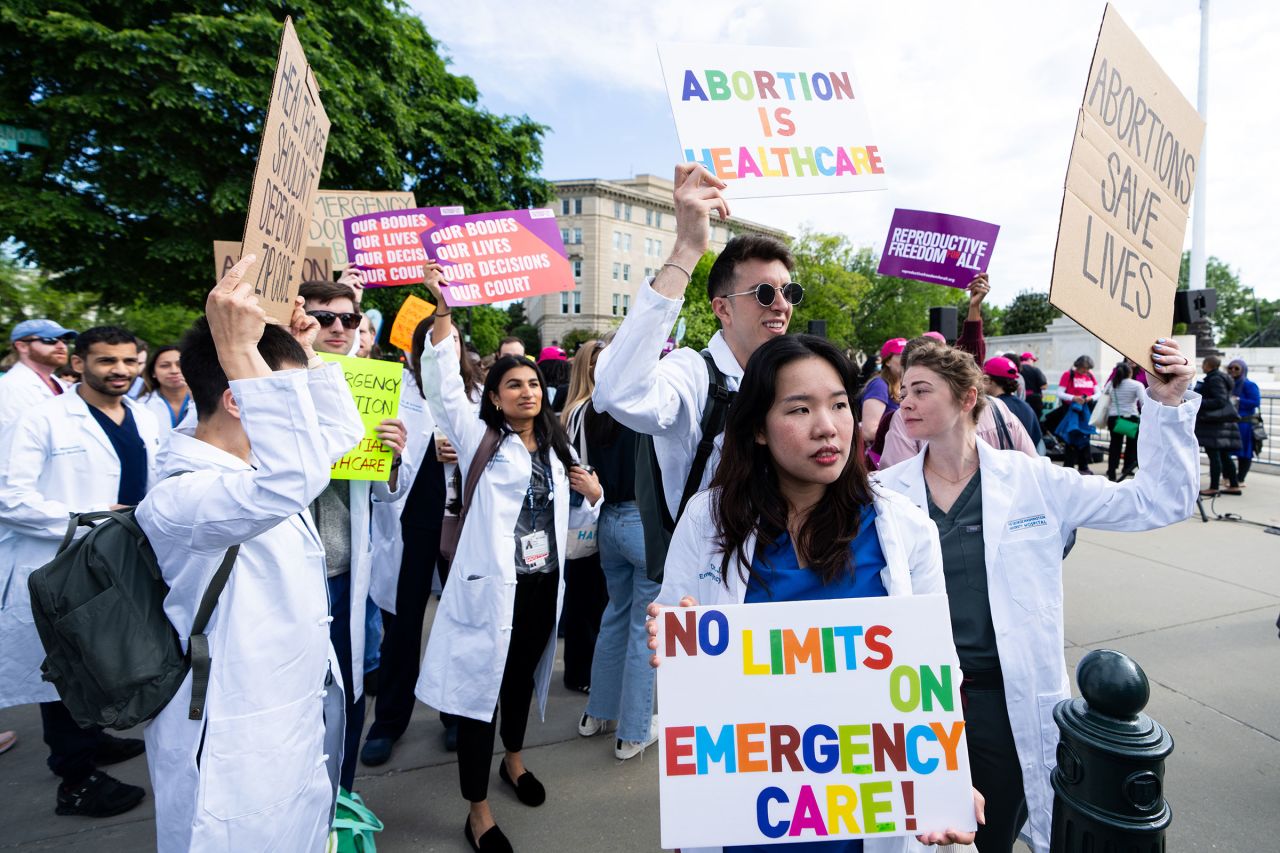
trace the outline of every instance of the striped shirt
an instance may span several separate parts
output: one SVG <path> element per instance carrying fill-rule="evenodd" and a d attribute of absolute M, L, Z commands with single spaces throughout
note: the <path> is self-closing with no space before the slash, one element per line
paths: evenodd
<path fill-rule="evenodd" d="M 1144 389 L 1140 383 L 1132 379 L 1125 379 L 1112 388 L 1111 401 L 1109 415 L 1120 417 L 1136 417 L 1139 413 L 1139 404 Z"/>

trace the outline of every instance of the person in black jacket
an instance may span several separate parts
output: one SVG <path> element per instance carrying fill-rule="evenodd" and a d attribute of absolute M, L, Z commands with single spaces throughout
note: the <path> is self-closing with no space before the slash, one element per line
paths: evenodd
<path fill-rule="evenodd" d="M 1205 376 L 1201 384 L 1202 403 L 1197 418 L 1195 430 L 1197 438 L 1208 454 L 1210 470 L 1210 487 L 1200 491 L 1200 496 L 1211 497 L 1221 494 L 1241 495 L 1233 453 L 1241 447 L 1237 411 L 1231 399 L 1233 380 L 1220 370 L 1221 360 L 1215 356 L 1207 356 L 1202 365 Z M 1227 488 L 1219 490 L 1220 477 L 1226 475 Z"/>

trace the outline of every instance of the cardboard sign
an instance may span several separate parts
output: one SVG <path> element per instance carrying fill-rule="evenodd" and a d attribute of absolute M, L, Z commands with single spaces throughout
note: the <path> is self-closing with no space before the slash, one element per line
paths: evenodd
<path fill-rule="evenodd" d="M 878 270 L 880 274 L 963 288 L 978 274 L 986 271 L 1000 226 L 972 219 L 946 214 L 895 208 Z"/>
<path fill-rule="evenodd" d="M 975 828 L 960 686 L 962 676 L 953 644 L 946 596 L 933 595 L 664 609 L 658 621 L 658 689 L 660 697 L 660 829 L 663 849 L 906 836 L 935 830 Z"/>
<path fill-rule="evenodd" d="M 659 56 L 685 162 L 699 162 L 728 184 L 727 197 L 785 196 L 887 189 L 885 170 L 865 107 L 864 95 L 855 78 L 850 57 L 846 50 L 722 45 L 660 44 Z"/>
<path fill-rule="evenodd" d="M 445 216 L 458 216 L 465 212 L 461 206 L 404 209 L 398 211 L 366 214 L 345 219 L 342 224 L 346 255 L 351 265 L 366 287 L 395 286 L 423 282 L 425 277 L 424 266 L 428 258 L 420 238 L 422 232 L 435 226 Z"/>
<path fill-rule="evenodd" d="M 260 303 L 272 318 L 287 324 L 300 285 L 309 224 L 331 125 L 319 96 L 319 88 L 296 35 L 291 18 L 286 18 L 253 181 L 241 253 L 256 255 L 256 262 L 245 271 L 245 278 L 252 282 Z"/>
<path fill-rule="evenodd" d="M 441 287 L 444 298 L 449 307 L 485 304 L 574 289 L 573 278 L 553 211 L 545 208 L 445 217 L 435 227 L 421 233 L 421 244 L 429 255 L 443 266 L 446 285 Z"/>
<path fill-rule="evenodd" d="M 334 264 L 331 250 L 326 246 L 307 246 L 304 254 L 299 282 L 316 280 L 333 281 Z M 213 241 L 216 269 L 215 280 L 220 279 L 241 257 L 240 253 L 241 243 L 233 241 Z"/>
<path fill-rule="evenodd" d="M 407 353 L 412 351 L 412 335 L 420 323 L 435 312 L 435 305 L 409 293 L 395 318 L 391 329 L 389 340 L 391 344 Z"/>
<path fill-rule="evenodd" d="M 334 259 L 335 269 L 344 270 L 349 265 L 342 225 L 344 219 L 371 213 L 416 208 L 416 200 L 411 192 L 321 190 L 317 191 L 312 213 L 308 241 L 312 245 L 329 247 Z"/>
<path fill-rule="evenodd" d="M 403 375 L 403 366 L 397 362 L 342 356 L 325 353 L 317 353 L 323 360 L 338 363 L 342 369 L 365 427 L 365 435 L 356 446 L 331 467 L 331 479 L 350 480 L 387 481 L 390 476 L 393 453 L 385 449 L 376 434 L 376 427 L 385 419 L 397 417 L 400 392 Z"/>
<path fill-rule="evenodd" d="M 1078 121 L 1066 178 L 1049 301 L 1102 340 L 1149 371 L 1153 370 L 1150 348 L 1156 339 L 1170 335 L 1184 237 L 1205 123 L 1111 6 L 1106 7 Z"/>

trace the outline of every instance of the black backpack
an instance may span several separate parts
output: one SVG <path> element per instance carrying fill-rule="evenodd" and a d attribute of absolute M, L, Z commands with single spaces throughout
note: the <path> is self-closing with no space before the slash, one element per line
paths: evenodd
<path fill-rule="evenodd" d="M 675 517 L 671 516 L 666 500 L 661 471 L 655 452 L 652 435 L 642 434 L 637 435 L 636 450 L 635 494 L 643 525 L 647 574 L 654 583 L 662 583 L 667 550 L 678 520 L 689 500 L 699 488 L 717 436 L 723 432 L 729 407 L 737 393 L 728 390 L 725 378 L 707 349 L 700 353 L 708 370 L 708 397 L 700 424 L 701 436 Z"/>
<path fill-rule="evenodd" d="M 74 515 L 55 558 L 29 576 L 28 585 L 35 624 L 47 656 L 41 666 L 43 679 L 52 683 L 78 726 L 128 729 L 157 715 L 172 699 L 190 668 L 194 672 L 189 718 L 198 721 L 203 715 L 210 665 L 207 637 L 203 633 L 236 558 L 240 546 L 229 548 L 202 598 L 193 626 L 188 655 L 182 653 L 180 638 L 162 607 L 168 591 L 152 548 L 130 509 Z M 81 526 L 91 528 L 83 537 L 73 538 Z"/>

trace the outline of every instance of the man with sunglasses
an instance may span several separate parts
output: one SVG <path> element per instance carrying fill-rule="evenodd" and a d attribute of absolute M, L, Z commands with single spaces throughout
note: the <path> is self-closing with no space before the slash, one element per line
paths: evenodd
<path fill-rule="evenodd" d="M 70 387 L 56 375 L 56 371 L 67 364 L 69 356 L 69 345 L 77 333 L 49 319 L 32 319 L 16 324 L 10 334 L 10 343 L 19 358 L 9 371 L 0 377 L 0 431 L 6 427 L 34 405 L 61 394 Z"/>
<path fill-rule="evenodd" d="M 673 252 L 654 277 L 641 284 L 634 306 L 599 359 L 593 405 L 637 432 L 653 436 L 654 451 L 661 471 L 662 489 L 671 518 L 676 520 L 702 435 L 703 416 L 715 377 L 703 356 L 691 349 L 680 347 L 662 359 L 663 348 L 677 320 L 693 270 L 710 244 L 710 214 L 715 210 L 723 221 L 729 217 L 729 205 L 721 193 L 726 185 L 699 164 L 679 164 L 675 170 L 676 237 Z M 787 246 L 774 238 L 751 235 L 732 238 L 714 263 L 708 279 L 708 296 L 721 328 L 711 339 L 706 350 L 730 395 L 737 391 L 747 360 L 762 343 L 787 332 L 794 305 L 803 300 L 804 288 L 790 278 L 796 262 Z M 711 452 L 696 488 L 706 488 L 718 460 L 718 447 Z"/>

